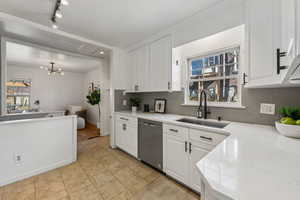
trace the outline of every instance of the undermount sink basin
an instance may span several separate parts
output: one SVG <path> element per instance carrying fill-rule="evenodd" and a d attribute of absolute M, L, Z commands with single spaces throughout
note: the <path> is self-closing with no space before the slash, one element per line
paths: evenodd
<path fill-rule="evenodd" d="M 205 126 L 216 128 L 220 128 L 220 129 L 224 128 L 228 125 L 229 125 L 228 123 L 218 122 L 207 121 L 194 119 L 187 118 L 183 118 L 176 121 L 181 122 L 193 124 Z"/>

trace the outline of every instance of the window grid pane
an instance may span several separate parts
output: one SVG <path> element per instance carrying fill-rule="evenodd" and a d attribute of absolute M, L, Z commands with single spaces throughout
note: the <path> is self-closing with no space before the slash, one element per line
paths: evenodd
<path fill-rule="evenodd" d="M 199 96 L 201 89 L 207 91 L 208 97 L 208 101 L 213 102 L 227 102 L 234 103 L 239 102 L 239 80 L 239 55 L 240 47 L 228 49 L 221 52 L 217 53 L 192 59 L 189 62 L 189 93 L 188 93 L 190 101 L 199 101 Z"/>

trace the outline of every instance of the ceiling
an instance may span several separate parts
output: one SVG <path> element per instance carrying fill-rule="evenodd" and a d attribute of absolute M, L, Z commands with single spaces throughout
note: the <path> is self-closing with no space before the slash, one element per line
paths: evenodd
<path fill-rule="evenodd" d="M 135 0 L 69 0 L 70 6 L 63 6 L 63 13 L 64 17 L 60 19 L 58 23 L 60 30 L 77 35 L 113 46 L 126 47 L 164 29 L 169 26 L 173 25 L 198 12 L 223 0 Z M 55 0 L 26 0 L 26 3 L 19 0 L 0 1 L 0 11 L 38 23 L 47 26 L 51 26 L 50 18 Z"/>
<path fill-rule="evenodd" d="M 101 43 L 71 34 L 59 30 L 55 30 L 49 27 L 34 23 L 27 20 L 3 13 L 0 12 L 0 36 L 6 37 L 43 46 L 50 47 L 55 49 L 62 50 L 79 54 L 89 56 L 100 58 L 108 58 L 111 52 L 111 47 Z M 104 54 L 100 54 L 99 51 L 104 51 Z"/>
<path fill-rule="evenodd" d="M 29 46 L 12 42 L 7 42 L 6 45 L 7 52 L 6 55 L 6 59 L 8 67 L 11 66 L 17 66 L 35 68 L 40 68 L 40 66 L 50 67 L 50 62 L 55 62 L 55 66 L 60 67 L 65 71 L 74 72 L 78 72 L 80 73 L 87 72 L 100 66 L 101 66 L 101 59 L 91 58 L 79 55 L 75 55 L 60 53 L 61 52 L 48 51 L 37 47 Z"/>

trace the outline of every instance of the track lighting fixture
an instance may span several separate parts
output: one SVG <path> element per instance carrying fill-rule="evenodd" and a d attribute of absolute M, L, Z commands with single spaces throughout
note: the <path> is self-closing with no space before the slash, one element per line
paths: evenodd
<path fill-rule="evenodd" d="M 69 5 L 69 4 L 68 0 L 56 0 L 56 1 L 52 15 L 51 19 L 52 23 L 52 28 L 57 29 L 58 27 L 57 23 L 56 25 L 57 19 L 58 17 L 59 19 L 63 17 L 62 11 L 62 7 L 65 6 Z"/>

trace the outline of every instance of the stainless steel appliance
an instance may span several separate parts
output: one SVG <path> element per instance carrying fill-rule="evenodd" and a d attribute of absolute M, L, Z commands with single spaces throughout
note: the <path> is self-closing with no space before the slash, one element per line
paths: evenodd
<path fill-rule="evenodd" d="M 138 119 L 138 156 L 140 160 L 148 164 L 157 169 L 162 171 L 163 169 L 163 131 L 162 124 L 163 123 L 154 121 L 142 119 Z"/>

